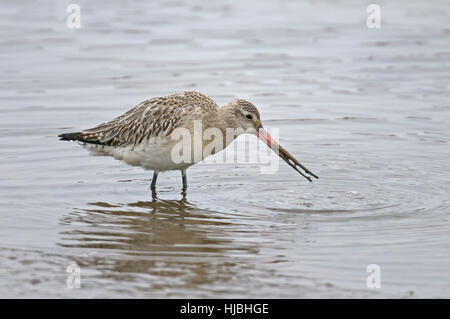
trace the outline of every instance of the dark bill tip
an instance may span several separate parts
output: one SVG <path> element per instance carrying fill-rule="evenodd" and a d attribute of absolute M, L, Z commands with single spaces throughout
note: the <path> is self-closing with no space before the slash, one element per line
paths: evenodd
<path fill-rule="evenodd" d="M 304 177 L 311 182 L 312 182 L 311 176 L 319 180 L 319 177 L 313 173 L 308 169 L 300 163 L 285 149 L 274 140 L 261 126 L 257 133 L 257 137 L 261 140 L 270 148 L 276 153 L 288 164 Z M 303 172 L 300 170 L 302 168 Z"/>

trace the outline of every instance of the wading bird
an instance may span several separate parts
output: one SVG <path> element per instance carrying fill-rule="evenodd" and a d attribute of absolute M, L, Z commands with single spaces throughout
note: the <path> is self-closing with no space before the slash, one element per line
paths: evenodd
<path fill-rule="evenodd" d="M 196 143 L 194 128 L 196 121 L 201 121 L 203 131 L 209 128 L 217 128 L 222 134 L 223 140 L 222 147 L 216 147 L 210 154 L 202 155 L 200 160 L 225 148 L 236 136 L 231 139 L 225 137 L 227 128 L 241 129 L 243 133 L 252 132 L 292 167 L 308 180 L 312 181 L 311 177 L 319 178 L 301 164 L 266 132 L 261 124 L 260 115 L 256 107 L 250 102 L 240 99 L 235 100 L 220 107 L 210 98 L 198 92 L 185 92 L 147 100 L 139 104 L 124 114 L 106 123 L 101 124 L 93 128 L 73 133 L 59 134 L 61 140 L 79 141 L 90 150 L 98 154 L 109 155 L 128 164 L 142 167 L 147 170 L 154 170 L 151 187 L 154 191 L 159 171 L 180 170 L 182 174 L 183 188 L 187 187 L 186 169 L 196 163 L 196 160 L 184 161 L 174 161 L 172 150 L 178 141 L 171 138 L 171 134 L 178 128 L 187 129 L 193 139 L 189 142 Z M 201 145 L 205 147 L 205 140 L 201 137 Z"/>

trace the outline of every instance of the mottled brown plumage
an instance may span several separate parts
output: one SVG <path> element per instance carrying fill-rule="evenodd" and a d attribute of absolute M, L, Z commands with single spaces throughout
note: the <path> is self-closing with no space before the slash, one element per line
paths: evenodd
<path fill-rule="evenodd" d="M 80 140 L 87 143 L 93 143 L 117 147 L 122 146 L 139 144 L 145 139 L 158 136 L 169 136 L 175 128 L 182 127 L 187 121 L 193 117 L 200 120 L 206 114 L 210 112 L 216 112 L 218 108 L 217 104 L 210 98 L 200 93 L 194 92 L 185 92 L 183 93 L 150 99 L 142 102 L 124 114 L 111 121 L 99 125 L 93 128 L 84 130 L 80 132 Z"/>

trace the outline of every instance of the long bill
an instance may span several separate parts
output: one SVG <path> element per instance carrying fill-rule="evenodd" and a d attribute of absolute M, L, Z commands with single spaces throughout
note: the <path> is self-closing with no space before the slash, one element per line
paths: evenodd
<path fill-rule="evenodd" d="M 311 176 L 317 179 L 319 178 L 304 166 L 300 163 L 285 149 L 274 140 L 267 132 L 264 128 L 260 127 L 257 133 L 257 137 L 261 140 L 287 163 L 303 176 L 311 182 L 312 182 Z M 301 168 L 304 172 L 300 171 Z"/>

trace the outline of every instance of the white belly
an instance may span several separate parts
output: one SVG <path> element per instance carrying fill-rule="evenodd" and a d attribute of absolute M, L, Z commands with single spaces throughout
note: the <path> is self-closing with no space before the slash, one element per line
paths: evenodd
<path fill-rule="evenodd" d="M 91 144 L 84 144 L 84 147 L 88 149 L 93 155 L 106 155 L 111 156 L 130 165 L 136 166 L 140 166 L 148 170 L 166 171 L 169 170 L 178 170 L 185 169 L 194 164 L 191 162 L 184 162 L 174 161 L 172 158 L 172 150 L 175 142 L 165 139 L 151 139 L 135 146 L 126 146 L 120 147 L 106 146 Z"/>

